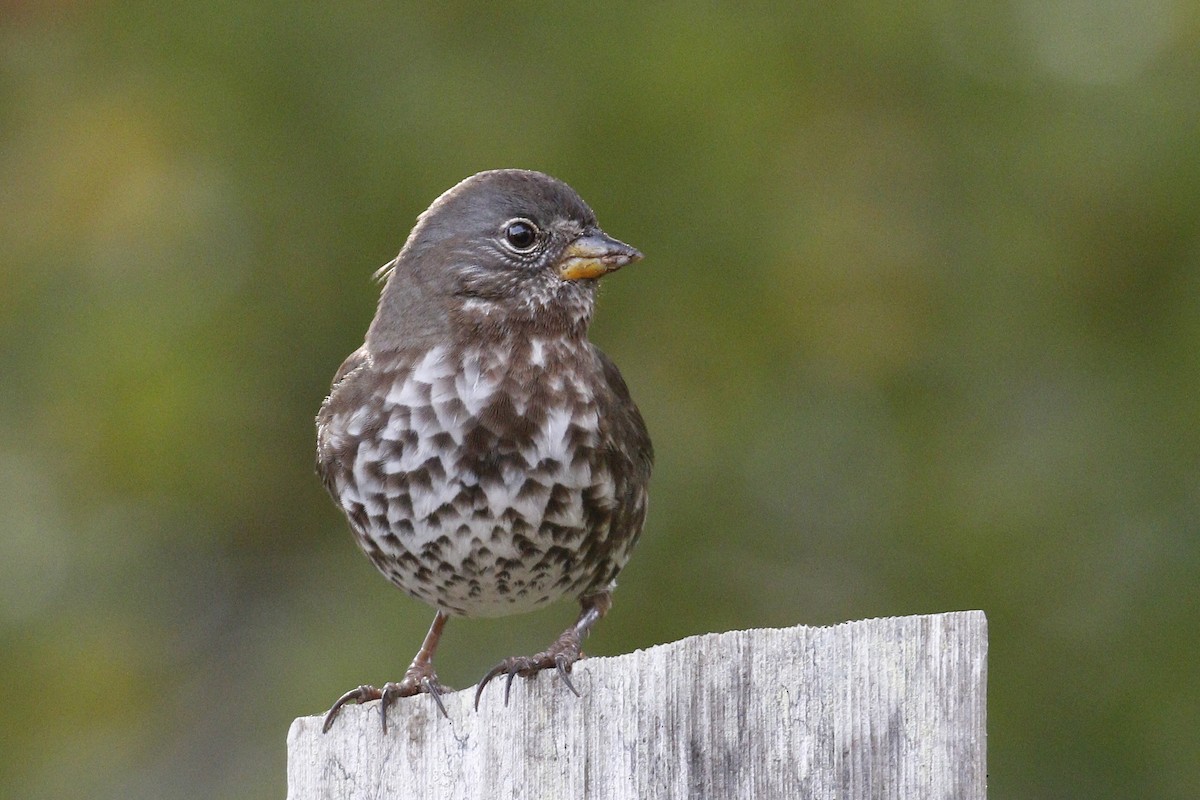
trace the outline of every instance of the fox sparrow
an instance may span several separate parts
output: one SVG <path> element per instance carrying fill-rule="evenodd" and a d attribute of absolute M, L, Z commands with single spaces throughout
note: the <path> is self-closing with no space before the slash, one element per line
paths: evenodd
<path fill-rule="evenodd" d="M 385 731 L 387 706 L 398 697 L 428 692 L 445 714 L 432 658 L 450 616 L 497 616 L 527 612 L 567 596 L 581 600 L 578 620 L 541 654 L 504 659 L 479 683 L 474 703 L 492 678 L 506 675 L 506 703 L 513 678 L 554 668 L 573 692 L 568 674 L 591 627 L 608 611 L 615 582 L 643 528 L 653 454 L 645 425 L 615 365 L 587 339 L 599 277 L 641 258 L 641 252 L 603 233 L 590 207 L 565 183 L 535 171 L 497 170 L 471 176 L 443 194 L 420 217 L 399 255 L 379 272 L 386 283 L 364 344 L 341 365 L 317 418 L 317 469 L 327 489 L 347 516 L 360 547 L 380 571 L 398 587 L 437 609 L 434 621 L 418 653 L 399 682 L 359 687 L 343 695 L 325 716 L 326 731 L 344 703 L 382 699 Z"/>

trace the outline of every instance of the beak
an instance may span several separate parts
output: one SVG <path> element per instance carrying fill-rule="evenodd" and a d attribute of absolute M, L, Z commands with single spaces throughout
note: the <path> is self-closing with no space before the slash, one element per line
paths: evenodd
<path fill-rule="evenodd" d="M 567 247 L 557 267 L 560 277 L 566 280 L 595 279 L 644 257 L 640 251 L 597 230 L 580 236 Z"/>

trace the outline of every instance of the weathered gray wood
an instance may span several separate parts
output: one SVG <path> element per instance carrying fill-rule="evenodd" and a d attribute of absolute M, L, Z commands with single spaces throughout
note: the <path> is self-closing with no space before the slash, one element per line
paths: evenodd
<path fill-rule="evenodd" d="M 763 629 L 699 636 L 614 658 L 592 658 L 576 665 L 572 678 L 584 697 L 576 698 L 550 673 L 514 683 L 510 707 L 504 707 L 502 683 L 487 687 L 478 714 L 471 708 L 471 689 L 445 697 L 451 720 L 441 718 L 429 697 L 403 699 L 389 710 L 389 734 L 381 734 L 378 702 L 345 708 L 329 735 L 320 733 L 321 717 L 298 718 L 288 736 L 288 799 L 293 800 L 381 798 L 595 798 L 606 800 L 653 798 L 946 798 L 982 800 L 986 797 L 986 618 L 980 611 L 870 620 L 822 628 Z"/>

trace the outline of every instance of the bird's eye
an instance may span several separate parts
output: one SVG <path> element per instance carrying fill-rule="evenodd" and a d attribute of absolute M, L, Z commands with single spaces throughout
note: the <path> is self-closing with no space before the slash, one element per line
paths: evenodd
<path fill-rule="evenodd" d="M 515 250 L 521 252 L 527 252 L 535 246 L 538 240 L 538 228 L 531 222 L 524 219 L 514 219 L 507 223 L 504 229 L 504 238 L 508 245 Z"/>

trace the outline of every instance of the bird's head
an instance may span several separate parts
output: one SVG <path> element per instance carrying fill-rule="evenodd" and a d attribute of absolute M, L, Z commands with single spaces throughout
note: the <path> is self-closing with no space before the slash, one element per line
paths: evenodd
<path fill-rule="evenodd" d="M 483 172 L 468 178 L 441 195 L 420 217 L 399 256 L 381 271 L 386 279 L 378 311 L 367 338 L 372 349 L 404 346 L 450 336 L 471 326 L 519 331 L 525 327 L 546 331 L 584 331 L 591 317 L 597 279 L 643 257 L 639 251 L 603 233 L 592 210 L 569 185 L 542 173 L 512 169 Z"/>

